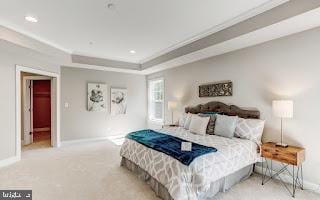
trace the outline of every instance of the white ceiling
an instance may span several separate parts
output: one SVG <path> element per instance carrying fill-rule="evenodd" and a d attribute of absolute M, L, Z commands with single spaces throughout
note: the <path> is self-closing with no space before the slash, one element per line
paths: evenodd
<path fill-rule="evenodd" d="M 139 63 L 153 57 L 185 42 L 211 31 L 217 26 L 233 19 L 267 3 L 273 2 L 269 0 L 193 0 L 107 0 L 0 0 L 0 24 L 32 37 L 70 53 Z M 35 16 L 39 19 L 38 23 L 25 22 L 24 17 L 29 14 Z M 107 9 L 107 4 L 111 2 L 117 7 L 113 10 Z M 135 50 L 137 54 L 130 54 L 129 50 Z"/>

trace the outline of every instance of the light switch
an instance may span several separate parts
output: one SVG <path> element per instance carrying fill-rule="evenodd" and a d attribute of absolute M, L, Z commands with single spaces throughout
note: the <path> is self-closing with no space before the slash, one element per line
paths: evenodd
<path fill-rule="evenodd" d="M 69 103 L 67 102 L 65 102 L 64 105 L 65 108 L 69 108 Z"/>

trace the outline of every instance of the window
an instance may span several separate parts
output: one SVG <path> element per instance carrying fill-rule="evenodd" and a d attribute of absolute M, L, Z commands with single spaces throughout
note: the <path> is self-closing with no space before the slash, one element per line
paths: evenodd
<path fill-rule="evenodd" d="M 148 85 L 148 110 L 149 120 L 152 121 L 156 122 L 163 123 L 164 119 L 164 81 L 161 77 L 161 79 L 151 80 L 149 80 Z"/>

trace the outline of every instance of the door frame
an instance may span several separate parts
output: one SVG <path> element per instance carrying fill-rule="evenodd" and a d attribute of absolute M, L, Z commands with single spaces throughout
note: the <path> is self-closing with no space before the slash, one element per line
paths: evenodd
<path fill-rule="evenodd" d="M 34 76 L 30 75 L 32 76 L 24 76 L 23 79 L 23 90 L 27 90 L 26 89 L 26 84 L 28 79 L 29 80 L 31 81 L 31 84 L 33 84 L 32 81 L 35 80 L 50 80 L 50 93 L 51 95 L 54 91 L 54 87 L 52 83 L 53 81 L 53 77 L 40 75 L 41 76 Z M 54 123 L 53 125 L 54 121 L 53 118 L 52 109 L 54 109 L 54 106 L 55 102 L 52 95 L 51 96 L 51 128 L 50 134 L 51 134 L 50 142 L 51 146 L 54 146 L 53 137 L 54 139 Z M 33 124 L 33 100 L 32 91 L 31 93 L 30 110 L 31 114 L 29 118 L 30 122 L 30 124 Z M 33 132 L 33 126 L 30 126 L 30 132 Z M 24 91 L 22 95 L 26 95 L 26 91 Z M 23 103 L 23 106 L 25 106 L 25 100 Z M 32 139 L 31 139 L 32 142 L 34 140 Z M 24 118 L 26 117 L 24 114 Z M 22 96 L 24 97 L 26 96 Z M 33 134 L 32 137 L 33 138 Z"/>
<path fill-rule="evenodd" d="M 51 125 L 53 134 L 51 139 L 54 147 L 61 147 L 60 134 L 60 75 L 57 73 L 47 71 L 19 65 L 16 65 L 16 144 L 15 153 L 18 160 L 22 159 L 21 158 L 21 114 L 22 110 L 21 103 L 21 72 L 32 73 L 52 77 L 51 83 L 53 91 L 52 89 L 51 97 L 55 103 L 52 103 L 51 117 L 53 123 Z"/>

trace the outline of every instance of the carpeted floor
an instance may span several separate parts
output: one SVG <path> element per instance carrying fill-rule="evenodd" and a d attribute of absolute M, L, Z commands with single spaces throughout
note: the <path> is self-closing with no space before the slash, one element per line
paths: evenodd
<path fill-rule="evenodd" d="M 119 151 L 120 147 L 108 141 L 100 141 L 96 142 L 80 143 L 62 147 L 58 149 L 52 148 L 48 148 L 34 149 L 23 152 L 22 161 L 10 166 L 0 169 L 0 189 L 31 188 L 33 191 L 33 199 L 36 200 L 149 200 L 158 199 L 148 185 L 141 181 L 128 171 L 119 165 L 120 160 Z M 235 186 L 229 191 L 225 193 L 219 193 L 215 199 L 221 200 L 293 200 L 285 189 L 277 182 L 270 182 L 263 187 L 260 183 L 260 176 L 254 174 L 251 178 Z M 320 194 L 298 190 L 296 196 L 295 200 L 313 200 L 320 199 Z"/>

